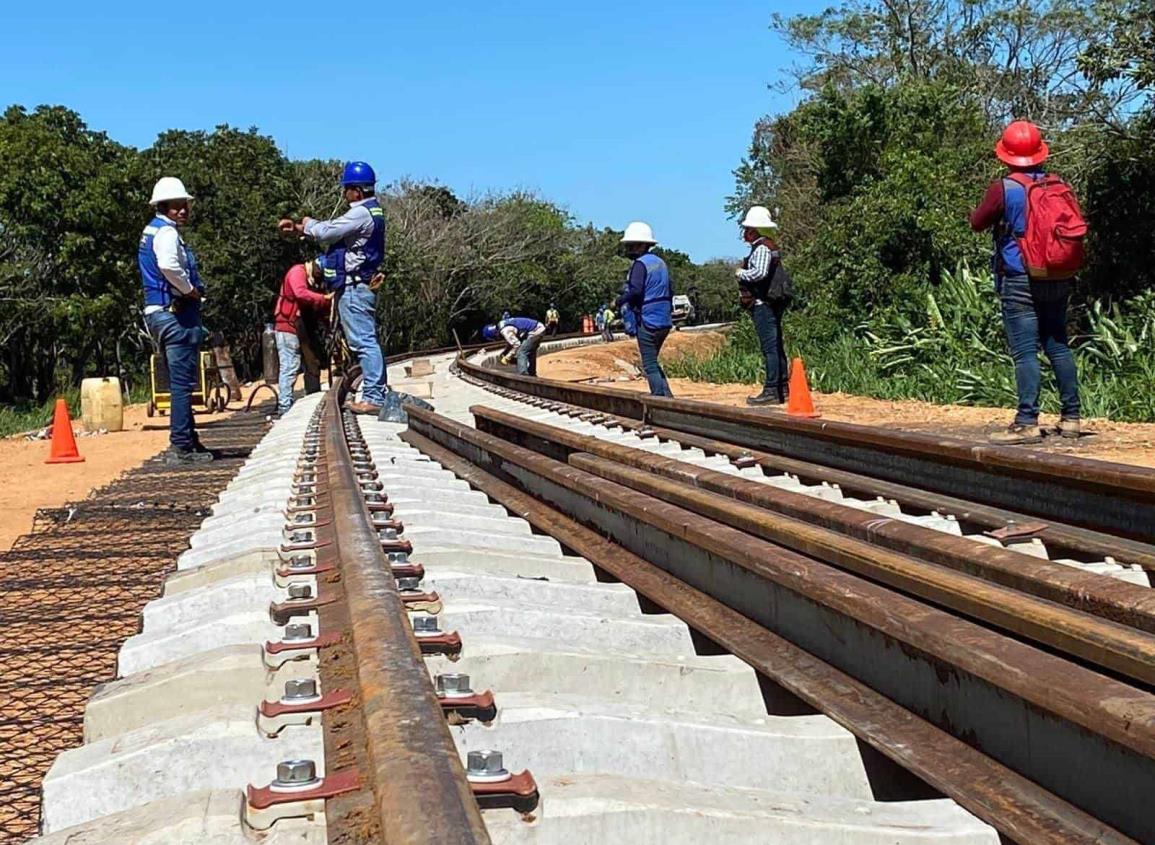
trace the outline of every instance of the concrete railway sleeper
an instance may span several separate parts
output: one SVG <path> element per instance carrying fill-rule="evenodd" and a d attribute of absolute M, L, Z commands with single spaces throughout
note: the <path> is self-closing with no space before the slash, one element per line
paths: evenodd
<path fill-rule="evenodd" d="M 691 587 L 700 590 L 959 738 L 1095 817 L 1118 834 L 1144 841 L 1155 840 L 1155 827 L 1143 797 L 1155 784 L 1155 696 L 887 589 L 699 515 L 428 412 L 411 413 L 411 430 L 609 536 L 633 553 L 655 563 Z"/>

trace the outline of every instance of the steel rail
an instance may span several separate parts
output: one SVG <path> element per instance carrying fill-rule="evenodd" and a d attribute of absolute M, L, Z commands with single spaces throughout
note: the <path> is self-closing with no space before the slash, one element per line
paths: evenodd
<path fill-rule="evenodd" d="M 935 492 L 967 499 L 979 499 L 1022 512 L 1131 537 L 1146 542 L 1155 541 L 1155 470 L 1122 464 L 1052 454 L 1013 447 L 985 445 L 953 437 L 892 430 L 848 423 L 798 418 L 757 409 L 735 408 L 701 401 L 670 399 L 603 387 L 581 385 L 499 372 L 471 362 L 463 355 L 458 358 L 458 369 L 475 378 L 535 396 L 566 402 L 684 432 L 696 434 L 902 484 L 912 484 Z"/>
<path fill-rule="evenodd" d="M 917 600 L 678 507 L 417 408 L 410 413 L 410 429 L 444 446 L 465 442 L 469 459 L 598 530 L 611 534 L 623 546 L 864 683 L 1119 830 L 1142 841 L 1155 840 L 1155 819 L 1147 810 L 1147 798 L 1155 786 L 1155 696 Z"/>
<path fill-rule="evenodd" d="M 411 429 L 400 437 L 497 502 L 689 625 L 795 696 L 826 715 L 903 768 L 910 771 L 1015 842 L 1054 845 L 1120 845 L 1135 842 L 858 681 L 703 592 L 473 463 L 482 456 L 468 440 L 443 432 L 444 447 Z"/>
<path fill-rule="evenodd" d="M 793 526 L 776 532 L 775 542 L 801 545 L 797 550 L 809 554 L 817 542 L 829 549 L 836 539 L 819 540 L 812 526 L 919 559 L 911 563 L 926 570 L 926 563 L 938 564 L 966 575 L 958 590 L 962 601 L 986 585 L 972 583 L 977 578 L 1047 600 L 1043 618 L 1054 618 L 1052 601 L 1091 615 L 1151 634 L 1155 629 L 1155 591 L 1029 556 L 815 497 L 803 495 L 664 456 L 537 422 L 482 406 L 470 408 L 479 429 L 565 462 L 574 452 L 586 452 L 675 481 L 689 489 L 715 493 L 761 509 L 755 531 L 766 531 L 768 522 Z M 1132 646 L 1122 649 L 1128 669 L 1109 660 L 1103 664 L 1155 683 L 1155 637 L 1134 637 Z M 1102 663 L 1097 652 L 1079 654 Z M 859 549 L 855 557 L 872 554 L 868 549 Z M 672 496 L 679 486 L 662 488 Z M 944 601 L 945 595 L 933 594 L 926 597 Z M 773 518 L 772 513 L 787 518 L 788 522 Z M 1004 600 L 1013 600 L 1016 594 L 1008 592 Z M 1121 631 L 1125 639 L 1136 632 Z M 1138 657 L 1140 666 L 1129 665 Z M 939 578 L 951 579 L 945 572 Z"/>
<path fill-rule="evenodd" d="M 325 396 L 322 425 L 329 502 L 334 520 L 327 553 L 339 561 L 341 583 L 350 626 L 348 631 L 356 661 L 355 678 L 358 690 L 353 710 L 364 722 L 364 771 L 373 791 L 371 819 L 384 843 L 482 844 L 490 841 L 413 631 L 354 472 L 339 402 L 344 397 L 341 382 Z M 344 818 L 356 823 L 355 811 Z"/>

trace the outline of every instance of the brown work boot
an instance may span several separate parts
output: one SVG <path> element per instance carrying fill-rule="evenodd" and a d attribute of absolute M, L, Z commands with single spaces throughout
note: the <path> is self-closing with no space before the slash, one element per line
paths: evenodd
<path fill-rule="evenodd" d="M 1078 419 L 1061 419 L 1057 427 L 1058 432 L 1063 438 L 1075 439 L 1079 438 L 1081 434 L 1081 421 Z"/>
<path fill-rule="evenodd" d="M 356 414 L 372 415 L 375 416 L 379 414 L 382 406 L 364 402 L 348 401 L 345 404 L 345 408 Z"/>
<path fill-rule="evenodd" d="M 1012 423 L 1006 430 L 989 434 L 989 440 L 993 443 L 1001 445 L 1018 445 L 1040 443 L 1043 439 L 1042 429 L 1037 425 L 1024 425 Z"/>

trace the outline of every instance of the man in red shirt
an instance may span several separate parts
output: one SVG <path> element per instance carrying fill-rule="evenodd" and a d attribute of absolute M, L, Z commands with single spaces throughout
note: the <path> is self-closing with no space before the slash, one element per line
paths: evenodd
<path fill-rule="evenodd" d="M 275 307 L 275 329 L 280 369 L 278 389 L 278 415 L 284 415 L 293 404 L 293 386 L 303 360 L 304 366 L 304 385 L 306 395 L 318 392 L 320 388 L 321 321 L 328 313 L 331 295 L 319 293 L 323 280 L 323 270 L 316 260 L 292 266 L 285 275 Z"/>

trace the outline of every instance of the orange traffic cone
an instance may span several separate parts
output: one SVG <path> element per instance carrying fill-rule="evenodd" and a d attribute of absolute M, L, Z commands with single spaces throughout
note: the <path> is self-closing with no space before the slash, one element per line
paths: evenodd
<path fill-rule="evenodd" d="M 792 360 L 789 384 L 789 397 L 786 411 L 788 415 L 812 418 L 816 418 L 821 415 L 815 410 L 801 357 L 797 357 Z"/>
<path fill-rule="evenodd" d="M 49 464 L 82 462 L 86 460 L 79 454 L 66 401 L 62 398 L 58 398 L 55 406 L 50 455 L 45 463 Z"/>

